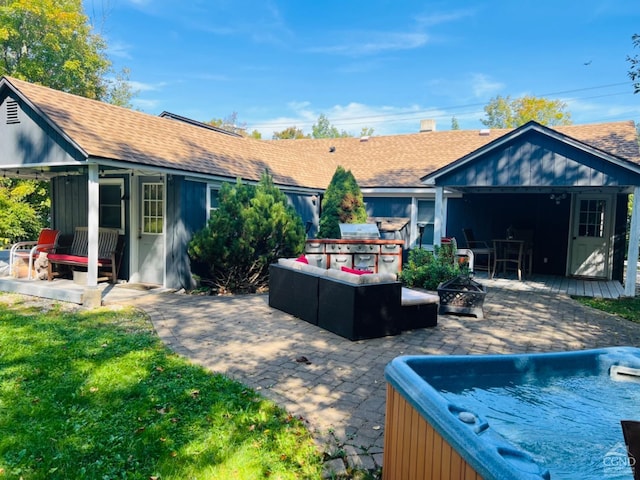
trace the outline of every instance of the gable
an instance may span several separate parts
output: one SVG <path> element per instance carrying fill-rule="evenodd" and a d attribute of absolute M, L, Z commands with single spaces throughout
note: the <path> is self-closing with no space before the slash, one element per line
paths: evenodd
<path fill-rule="evenodd" d="M 11 168 L 76 164 L 84 159 L 83 155 L 76 149 L 53 128 L 22 99 L 8 88 L 0 90 L 0 146 L 0 168 Z"/>
<path fill-rule="evenodd" d="M 436 185 L 458 188 L 471 187 L 566 187 L 627 186 L 640 184 L 640 168 L 636 165 L 556 133 L 551 136 L 546 128 L 527 128 L 512 136 L 461 159 L 439 173 L 431 176 Z"/>

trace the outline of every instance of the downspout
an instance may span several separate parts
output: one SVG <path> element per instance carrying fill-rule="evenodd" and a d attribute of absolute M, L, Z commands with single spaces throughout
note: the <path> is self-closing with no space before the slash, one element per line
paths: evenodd
<path fill-rule="evenodd" d="M 640 186 L 635 186 L 634 193 L 629 238 L 629 242 L 627 256 L 627 267 L 625 277 L 625 289 L 624 294 L 628 297 L 635 297 L 636 291 L 637 265 L 639 255 L 640 237 Z"/>

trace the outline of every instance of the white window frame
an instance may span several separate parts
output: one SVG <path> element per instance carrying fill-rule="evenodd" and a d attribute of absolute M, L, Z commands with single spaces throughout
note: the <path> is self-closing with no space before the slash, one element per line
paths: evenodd
<path fill-rule="evenodd" d="M 142 222 L 141 229 L 142 234 L 147 235 L 163 235 L 165 228 L 165 219 L 166 215 L 165 210 L 166 203 L 165 198 L 165 194 L 166 188 L 164 182 L 142 182 L 141 187 L 141 203 L 142 213 L 141 218 Z M 145 216 L 145 201 L 146 203 L 145 194 L 146 186 L 160 186 L 162 189 L 162 195 L 159 201 L 161 202 L 160 217 L 156 214 L 155 219 L 161 218 L 161 231 L 155 231 L 153 232 L 145 231 L 146 221 L 145 223 L 146 218 L 151 218 L 151 216 Z M 153 200 L 158 202 L 158 197 Z M 157 214 L 158 209 L 156 209 Z"/>
<path fill-rule="evenodd" d="M 125 203 L 123 199 L 125 192 L 124 178 L 99 178 L 99 186 L 106 185 L 118 185 L 120 188 L 120 226 L 118 229 L 120 234 L 125 234 Z M 102 197 L 100 197 L 100 210 L 101 210 L 103 203 Z"/>
<path fill-rule="evenodd" d="M 211 197 L 213 191 L 219 192 L 222 185 L 216 184 L 207 184 L 206 204 L 207 222 L 211 217 L 213 211 L 217 210 L 218 206 L 212 206 Z"/>

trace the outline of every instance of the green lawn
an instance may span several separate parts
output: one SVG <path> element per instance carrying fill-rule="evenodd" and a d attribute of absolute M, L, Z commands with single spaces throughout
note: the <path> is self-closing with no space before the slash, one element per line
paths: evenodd
<path fill-rule="evenodd" d="M 277 479 L 320 478 L 322 459 L 303 424 L 248 388 L 223 376 L 211 374 L 171 353 L 159 341 L 146 318 L 133 310 L 112 311 L 105 309 L 73 313 L 56 306 L 48 311 L 6 302 L 10 296 L 0 295 L 0 479 L 220 479 Z"/>
<path fill-rule="evenodd" d="M 628 297 L 617 299 L 610 299 L 579 297 L 574 297 L 578 302 L 592 307 L 621 317 L 640 324 L 640 297 Z"/>

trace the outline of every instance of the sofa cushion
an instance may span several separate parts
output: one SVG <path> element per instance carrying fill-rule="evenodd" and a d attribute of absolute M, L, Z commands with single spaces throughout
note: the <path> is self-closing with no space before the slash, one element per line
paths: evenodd
<path fill-rule="evenodd" d="M 434 294 L 430 294 L 425 292 L 422 292 L 403 287 L 401 291 L 401 302 L 402 306 L 407 306 L 420 305 L 434 303 L 439 303 L 439 296 Z"/>
<path fill-rule="evenodd" d="M 301 262 L 296 259 L 286 258 L 280 258 L 277 263 L 281 266 L 295 270 L 307 273 L 311 275 L 318 276 L 322 276 L 326 275 L 326 269 L 312 265 Z"/>
<path fill-rule="evenodd" d="M 356 285 L 365 285 L 382 283 L 395 282 L 396 278 L 395 274 L 386 273 L 361 275 L 357 274 L 349 273 L 345 271 L 334 269 L 328 269 L 326 275 L 328 277 L 337 280 L 342 281 Z"/>

